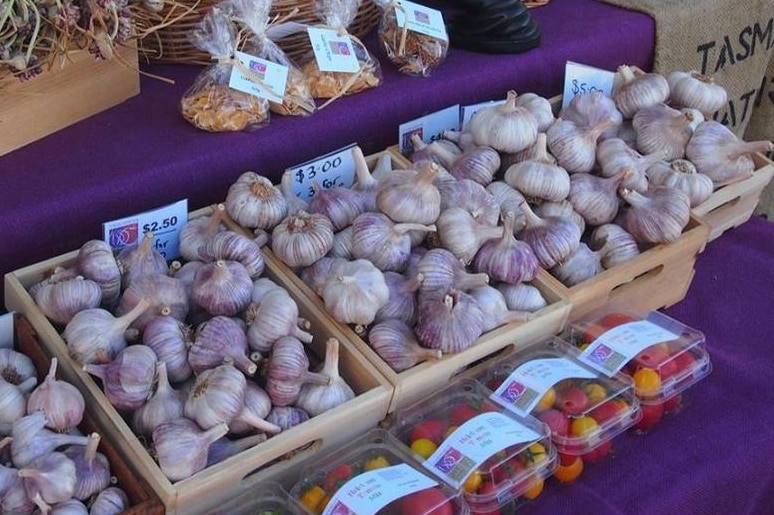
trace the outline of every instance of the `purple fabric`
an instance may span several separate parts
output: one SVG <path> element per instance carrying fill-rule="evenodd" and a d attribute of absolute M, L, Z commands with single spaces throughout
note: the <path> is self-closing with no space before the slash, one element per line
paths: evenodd
<path fill-rule="evenodd" d="M 588 465 L 579 479 L 571 485 L 559 485 L 550 479 L 539 499 L 520 507 L 518 513 L 525 515 L 570 513 L 604 515 L 642 514 L 733 515 L 772 513 L 774 505 L 774 411 L 770 406 L 774 395 L 774 356 L 771 331 L 774 312 L 774 224 L 758 216 L 709 243 L 697 261 L 695 276 L 686 298 L 664 312 L 705 334 L 713 368 L 711 374 L 685 392 L 687 403 L 681 412 L 666 416 L 652 432 L 646 435 L 623 434 L 613 445 L 614 454 L 595 464 Z"/>
<path fill-rule="evenodd" d="M 101 223 L 186 198 L 192 210 L 224 199 L 228 187 L 242 171 L 253 170 L 277 179 L 283 169 L 356 141 L 368 155 L 396 143 L 398 124 L 456 103 L 467 104 L 505 96 L 508 89 L 551 96 L 560 93 L 565 60 L 574 60 L 609 69 L 626 62 L 650 70 L 654 45 L 654 23 L 650 17 L 591 0 L 555 0 L 547 6 L 532 11 L 543 32 L 541 47 L 516 55 L 483 55 L 451 49 L 446 61 L 429 80 L 400 75 L 378 50 L 384 77 L 382 87 L 339 100 L 307 119 L 272 117 L 269 127 L 250 133 L 211 134 L 196 129 L 185 122 L 178 112 L 178 101 L 200 68 L 180 65 L 146 66 L 147 71 L 176 80 L 175 86 L 143 77 L 140 96 L 0 158 L 0 272 L 4 273 L 80 247 L 89 238 L 101 238 Z M 369 48 L 376 49 L 374 35 L 366 40 Z"/>

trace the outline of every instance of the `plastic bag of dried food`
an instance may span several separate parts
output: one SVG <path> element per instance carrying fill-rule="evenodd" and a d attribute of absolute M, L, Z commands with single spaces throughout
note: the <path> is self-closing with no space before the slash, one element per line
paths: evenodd
<path fill-rule="evenodd" d="M 309 53 L 303 61 L 302 69 L 313 96 L 320 99 L 335 99 L 341 96 L 353 94 L 379 85 L 382 81 L 381 67 L 378 61 L 359 39 L 347 33 L 347 28 L 355 18 L 360 5 L 360 0 L 315 0 L 315 13 L 324 25 L 324 28 L 336 31 L 339 37 L 349 36 L 352 50 L 357 60 L 357 69 L 351 72 L 329 71 L 321 71 L 314 53 Z M 348 56 L 349 46 L 339 41 L 322 41 L 327 45 L 324 51 L 335 59 Z"/>
<path fill-rule="evenodd" d="M 312 114 L 317 107 L 307 84 L 304 75 L 294 62 L 274 40 L 305 29 L 304 25 L 297 23 L 282 23 L 283 20 L 273 20 L 270 24 L 270 15 L 272 0 L 228 0 L 226 5 L 229 10 L 233 10 L 233 19 L 246 29 L 247 37 L 240 49 L 246 53 L 286 67 L 288 71 L 284 92 L 277 92 L 282 98 L 281 102 L 269 100 L 270 110 L 275 114 L 300 116 Z"/>
<path fill-rule="evenodd" d="M 446 59 L 449 43 L 442 17 L 439 12 L 417 4 L 392 0 L 373 0 L 380 8 L 382 12 L 378 32 L 379 42 L 391 62 L 396 65 L 401 73 L 416 76 L 429 76 Z"/>
<path fill-rule="evenodd" d="M 189 34 L 189 39 L 197 48 L 210 54 L 215 62 L 202 71 L 183 95 L 180 102 L 181 113 L 187 121 L 200 129 L 212 132 L 222 132 L 252 130 L 266 125 L 269 121 L 269 102 L 264 98 L 230 87 L 230 78 L 233 67 L 242 65 L 234 57 L 237 40 L 236 29 L 224 10 L 217 5 L 211 8 Z"/>

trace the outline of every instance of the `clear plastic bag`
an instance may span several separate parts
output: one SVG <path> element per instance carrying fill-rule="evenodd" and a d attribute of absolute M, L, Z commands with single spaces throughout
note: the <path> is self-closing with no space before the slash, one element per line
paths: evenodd
<path fill-rule="evenodd" d="M 237 41 L 236 31 L 226 12 L 217 5 L 211 8 L 189 35 L 191 42 L 203 51 L 208 52 L 216 62 L 202 71 L 183 95 L 180 102 L 181 114 L 188 122 L 200 129 L 212 132 L 223 132 L 253 130 L 266 125 L 269 121 L 269 104 L 267 99 L 229 87 L 229 81 L 232 70 L 237 62 L 233 56 Z"/>
<path fill-rule="evenodd" d="M 402 73 L 415 76 L 429 76 L 446 58 L 449 45 L 448 39 L 442 39 L 399 26 L 396 12 L 404 8 L 396 2 L 391 0 L 373 0 L 382 10 L 378 31 L 379 42 L 389 59 L 398 69 Z"/>
<path fill-rule="evenodd" d="M 379 62 L 357 38 L 351 37 L 353 48 L 359 64 L 359 70 L 355 73 L 320 71 L 313 54 L 309 54 L 304 61 L 302 69 L 313 96 L 320 99 L 334 99 L 344 95 L 350 95 L 380 85 L 383 79 Z M 315 0 L 315 10 L 316 14 L 326 27 L 336 30 L 341 34 L 345 34 L 347 28 L 353 21 L 357 13 L 361 0 Z"/>

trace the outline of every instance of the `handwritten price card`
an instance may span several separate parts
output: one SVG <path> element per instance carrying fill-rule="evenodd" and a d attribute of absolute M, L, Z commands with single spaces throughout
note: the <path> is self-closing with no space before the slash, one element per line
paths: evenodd
<path fill-rule="evenodd" d="M 566 107 L 572 99 L 576 95 L 598 91 L 607 95 L 611 95 L 615 73 L 609 71 L 569 61 L 567 61 L 565 69 L 565 79 L 564 84 L 562 108 Z"/>
<path fill-rule="evenodd" d="M 314 196 L 314 190 L 312 185 L 316 182 L 324 189 L 343 186 L 348 188 L 355 182 L 355 164 L 352 152 L 357 143 L 353 143 L 345 147 L 288 169 L 293 177 L 293 188 L 296 195 L 301 198 L 308 201 Z"/>
<path fill-rule="evenodd" d="M 410 153 L 413 149 L 411 142 L 412 135 L 417 135 L 424 143 L 429 143 L 440 138 L 445 130 L 458 130 L 460 125 L 460 105 L 455 105 L 400 125 L 399 128 L 399 148 L 402 153 Z"/>
<path fill-rule="evenodd" d="M 188 220 L 188 208 L 187 199 L 149 211 L 103 224 L 103 239 L 115 250 L 138 245 L 145 233 L 152 232 L 154 236 L 153 248 L 165 257 L 168 261 L 179 257 L 179 232 Z"/>

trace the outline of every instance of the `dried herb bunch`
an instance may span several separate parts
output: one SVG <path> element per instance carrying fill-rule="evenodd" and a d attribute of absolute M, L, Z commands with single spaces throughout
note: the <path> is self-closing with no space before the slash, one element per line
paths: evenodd
<path fill-rule="evenodd" d="M 132 19 L 129 7 L 130 0 L 1 0 L 0 5 L 0 77 L 9 73 L 24 81 L 42 72 L 47 66 L 51 66 L 56 58 L 74 49 L 86 49 L 98 59 L 113 59 L 115 46 L 128 40 L 132 34 Z"/>

